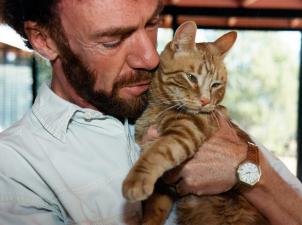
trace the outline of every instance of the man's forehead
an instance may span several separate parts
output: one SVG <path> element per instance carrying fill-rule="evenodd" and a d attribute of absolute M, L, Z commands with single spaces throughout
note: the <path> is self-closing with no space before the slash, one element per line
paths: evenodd
<path fill-rule="evenodd" d="M 116 17 L 121 16 L 130 16 L 135 17 L 135 15 L 151 12 L 154 10 L 162 8 L 162 0 L 62 0 L 58 5 L 59 13 L 60 15 L 65 14 L 75 16 L 79 16 L 85 19 L 85 17 L 93 19 L 105 19 L 107 22 L 111 17 L 116 16 Z M 102 20 L 98 22 L 103 22 Z"/>
<path fill-rule="evenodd" d="M 75 8 L 80 8 L 85 7 L 87 8 L 92 7 L 95 9 L 108 9 L 108 7 L 117 10 L 126 6 L 133 5 L 148 5 L 151 7 L 155 5 L 157 6 L 161 6 L 161 9 L 163 4 L 163 0 L 61 0 L 58 5 L 64 6 L 60 8 L 64 8 L 67 10 L 71 10 Z"/>
<path fill-rule="evenodd" d="M 66 28 L 67 26 L 76 32 L 80 30 L 85 33 L 90 33 L 94 30 L 101 30 L 108 27 L 113 26 L 117 26 L 129 24 L 129 26 L 135 26 L 139 24 L 142 19 L 148 20 L 161 9 L 162 0 L 62 0 L 59 4 L 59 13 L 62 20 L 63 27 Z"/>

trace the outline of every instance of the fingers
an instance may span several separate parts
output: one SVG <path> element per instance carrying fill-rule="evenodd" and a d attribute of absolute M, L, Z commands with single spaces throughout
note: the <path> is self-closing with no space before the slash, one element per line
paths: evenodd
<path fill-rule="evenodd" d="M 187 160 L 180 165 L 166 172 L 165 173 L 163 176 L 163 180 L 168 184 L 175 184 L 179 182 L 183 175 L 183 168 L 189 160 Z"/>
<path fill-rule="evenodd" d="M 197 180 L 196 177 L 188 177 L 190 178 L 181 179 L 176 185 L 176 192 L 177 192 L 179 196 L 184 196 L 189 194 L 202 195 L 203 193 L 203 189 L 200 185 L 200 181 Z"/>
<path fill-rule="evenodd" d="M 193 191 L 191 191 L 189 186 L 182 180 L 176 185 L 176 190 L 179 196 L 183 196 L 187 195 L 191 193 L 193 193 Z"/>
<path fill-rule="evenodd" d="M 146 135 L 153 139 L 154 138 L 158 137 L 159 135 L 159 133 L 155 126 L 154 125 L 150 127 L 149 127 L 147 131 L 147 134 Z"/>
<path fill-rule="evenodd" d="M 150 126 L 145 133 L 142 138 L 142 139 L 141 143 L 143 144 L 147 142 L 151 141 L 158 137 L 159 137 L 159 133 L 155 126 Z"/>
<path fill-rule="evenodd" d="M 189 195 L 187 194 L 204 195 L 209 195 L 221 193 L 225 192 L 229 190 L 234 186 L 236 182 L 236 178 L 233 172 L 230 174 L 226 174 L 219 176 L 203 175 L 205 176 L 196 175 L 188 177 L 186 177 L 180 180 L 176 185 L 176 191 L 180 196 Z"/>

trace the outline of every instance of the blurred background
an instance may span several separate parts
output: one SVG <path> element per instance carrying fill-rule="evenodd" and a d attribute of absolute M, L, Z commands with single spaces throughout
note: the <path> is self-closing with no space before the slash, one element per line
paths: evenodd
<path fill-rule="evenodd" d="M 225 61 L 229 72 L 229 84 L 223 105 L 227 106 L 234 121 L 251 134 L 254 138 L 265 146 L 283 161 L 291 171 L 301 179 L 302 175 L 301 122 L 302 110 L 301 69 L 301 50 L 302 12 L 302 0 L 296 0 L 170 0 L 166 0 L 162 18 L 162 23 L 158 35 L 158 51 L 161 52 L 164 47 L 172 38 L 175 30 L 179 24 L 186 20 L 194 20 L 198 25 L 197 42 L 208 41 L 213 41 L 221 35 L 231 30 L 238 31 L 238 39 Z M 40 85 L 46 80 L 51 79 L 51 72 L 49 63 L 25 47 L 23 41 L 12 29 L 5 25 L 0 25 L 0 132 L 22 117 L 25 112 L 30 109 Z"/>

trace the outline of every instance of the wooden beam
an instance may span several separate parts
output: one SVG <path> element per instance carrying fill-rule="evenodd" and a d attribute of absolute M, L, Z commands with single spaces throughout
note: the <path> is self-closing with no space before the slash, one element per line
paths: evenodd
<path fill-rule="evenodd" d="M 240 4 L 244 7 L 246 7 L 253 4 L 254 3 L 258 1 L 259 0 L 240 0 Z"/>
<path fill-rule="evenodd" d="M 166 5 L 163 11 L 163 15 L 167 14 L 174 15 L 179 15 L 202 16 L 208 16 L 233 17 L 231 16 L 240 17 L 249 17 L 262 18 L 266 17 L 271 18 L 302 18 L 302 9 L 272 9 L 238 8 L 221 8 L 187 7 L 182 7 L 178 6 Z"/>
<path fill-rule="evenodd" d="M 33 54 L 32 52 L 28 52 L 15 47 L 4 43 L 0 42 L 0 51 L 11 52 L 15 53 L 18 57 L 25 58 L 31 58 Z"/>
<path fill-rule="evenodd" d="M 218 8 L 246 8 L 269 9 L 302 9 L 302 1 L 300 0 L 166 0 L 166 4 L 169 5 L 179 6 L 184 7 L 197 7 Z"/>
<path fill-rule="evenodd" d="M 165 15 L 162 17 L 161 26 L 163 28 L 167 28 L 172 26 L 173 22 L 173 16 L 169 15 Z"/>
<path fill-rule="evenodd" d="M 238 21 L 236 17 L 229 17 L 227 23 L 229 27 L 235 27 Z"/>
<path fill-rule="evenodd" d="M 302 1 L 300 0 L 259 0 L 248 6 L 250 8 L 258 8 L 275 9 L 301 9 L 302 7 Z"/>
<path fill-rule="evenodd" d="M 291 19 L 289 22 L 289 26 L 294 29 L 297 28 L 302 27 L 302 19 L 298 18 L 293 18 L 295 19 Z"/>
<path fill-rule="evenodd" d="M 213 28 L 220 29 L 218 28 L 227 29 L 247 29 L 254 30 L 252 29 L 271 30 L 302 30 L 302 19 L 296 18 L 297 19 L 267 18 L 260 18 L 238 17 L 231 17 L 197 16 L 179 16 L 177 19 L 176 28 L 180 24 L 185 21 L 191 20 L 195 21 L 197 25 L 201 28 Z"/>

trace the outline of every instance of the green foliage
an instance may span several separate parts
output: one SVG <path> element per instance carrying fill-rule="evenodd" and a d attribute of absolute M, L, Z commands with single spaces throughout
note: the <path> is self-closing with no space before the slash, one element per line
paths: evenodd
<path fill-rule="evenodd" d="M 282 32 L 244 32 L 240 31 L 238 36 L 238 40 L 226 59 L 226 63 L 229 71 L 229 85 L 224 103 L 228 108 L 232 117 L 238 124 L 270 149 L 279 155 L 283 155 L 286 151 L 290 151 L 290 154 L 295 154 L 296 148 L 289 148 L 296 138 L 297 106 L 299 57 L 298 52 L 300 46 L 299 40 L 296 44 L 296 49 L 289 48 L 288 44 L 291 40 L 282 39 Z"/>

